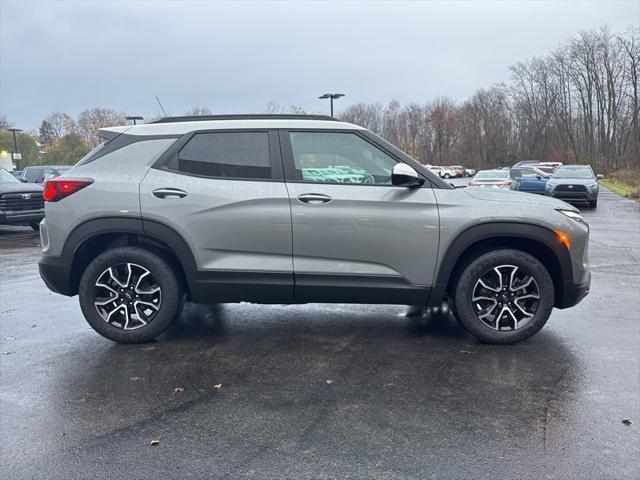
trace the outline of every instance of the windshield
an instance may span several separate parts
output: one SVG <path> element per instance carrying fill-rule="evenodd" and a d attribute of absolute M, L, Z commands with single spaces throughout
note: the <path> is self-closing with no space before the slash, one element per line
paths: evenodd
<path fill-rule="evenodd" d="M 509 172 L 505 170 L 484 170 L 486 171 L 481 171 L 477 173 L 474 179 L 479 180 L 500 180 L 508 178 Z"/>
<path fill-rule="evenodd" d="M 561 167 L 557 168 L 552 178 L 568 178 L 587 179 L 594 178 L 593 172 L 589 166 L 582 166 L 578 167 Z"/>
<path fill-rule="evenodd" d="M 19 180 L 6 170 L 4 169 L 0 169 L 0 183 L 11 183 L 20 182 L 20 180 Z"/>

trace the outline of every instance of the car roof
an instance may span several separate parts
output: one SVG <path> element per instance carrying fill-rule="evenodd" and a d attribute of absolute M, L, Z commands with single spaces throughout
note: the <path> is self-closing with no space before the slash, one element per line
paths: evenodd
<path fill-rule="evenodd" d="M 252 129 L 297 129 L 365 130 L 363 127 L 341 121 L 332 117 L 317 115 L 221 115 L 217 116 L 181 117 L 167 117 L 153 123 L 103 128 L 99 130 L 98 135 L 103 138 L 110 139 L 120 134 L 149 136 L 160 135 L 180 135 L 194 131 L 205 130 Z"/>

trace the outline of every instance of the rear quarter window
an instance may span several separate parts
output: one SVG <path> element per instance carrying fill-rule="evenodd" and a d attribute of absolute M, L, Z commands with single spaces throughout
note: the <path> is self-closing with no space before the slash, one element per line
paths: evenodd
<path fill-rule="evenodd" d="M 124 146 L 118 149 L 101 156 L 89 163 L 91 165 L 95 163 L 101 166 L 123 162 L 128 163 L 133 162 L 150 166 L 164 153 L 171 144 L 175 142 L 176 138 L 161 138 L 157 139 L 152 139 L 137 141 Z M 86 164 L 78 164 L 80 166 Z"/>

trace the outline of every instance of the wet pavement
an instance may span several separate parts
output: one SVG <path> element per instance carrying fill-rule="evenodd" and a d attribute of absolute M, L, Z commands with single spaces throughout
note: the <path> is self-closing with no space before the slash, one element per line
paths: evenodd
<path fill-rule="evenodd" d="M 597 210 L 584 212 L 592 228 L 590 251 L 593 273 L 592 292 L 575 309 L 555 310 L 547 326 L 531 340 L 515 346 L 480 345 L 449 317 L 406 319 L 403 307 L 343 305 L 263 306 L 242 303 L 217 306 L 187 305 L 180 319 L 158 341 L 143 345 L 118 346 L 100 337 L 84 322 L 76 299 L 50 293 L 37 275 L 38 238 L 27 229 L 0 227 L 0 473 L 2 479 L 141 478 L 377 478 L 628 479 L 640 477 L 640 205 L 603 190 Z"/>

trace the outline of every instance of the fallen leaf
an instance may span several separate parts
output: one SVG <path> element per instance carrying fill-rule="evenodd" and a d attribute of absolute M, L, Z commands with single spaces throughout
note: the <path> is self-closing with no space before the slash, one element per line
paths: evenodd
<path fill-rule="evenodd" d="M 629 419 L 624 419 L 623 418 L 622 423 L 627 426 L 630 426 L 634 423 Z"/>
<path fill-rule="evenodd" d="M 60 436 L 66 436 L 66 433 L 65 432 L 61 432 Z"/>
<path fill-rule="evenodd" d="M 213 385 L 213 388 L 217 390 L 218 390 L 222 389 L 223 385 L 222 383 L 218 383 L 218 384 Z"/>
<path fill-rule="evenodd" d="M 461 353 L 470 354 L 474 353 L 473 352 L 465 350 L 460 350 Z"/>
<path fill-rule="evenodd" d="M 38 325 L 34 324 L 30 327 L 32 328 L 36 328 L 36 326 Z"/>
<path fill-rule="evenodd" d="M 334 382 L 334 380 L 332 379 L 326 379 L 325 382 L 327 385 L 333 384 Z"/>
<path fill-rule="evenodd" d="M 175 393 L 183 393 L 185 391 L 184 387 L 176 387 L 174 390 Z"/>
<path fill-rule="evenodd" d="M 130 379 L 131 381 L 135 381 L 144 380 L 144 378 L 135 376 L 136 377 L 131 377 Z"/>
<path fill-rule="evenodd" d="M 156 446 L 160 444 L 160 440 L 158 439 L 152 439 L 149 443 L 149 445 L 154 446 Z"/>
<path fill-rule="evenodd" d="M 5 340 L 16 340 L 16 337 L 5 337 Z"/>

